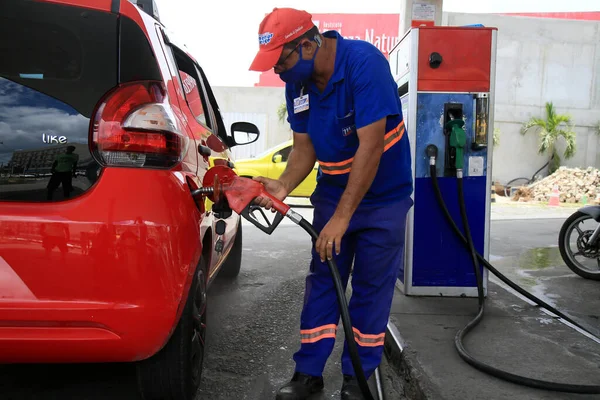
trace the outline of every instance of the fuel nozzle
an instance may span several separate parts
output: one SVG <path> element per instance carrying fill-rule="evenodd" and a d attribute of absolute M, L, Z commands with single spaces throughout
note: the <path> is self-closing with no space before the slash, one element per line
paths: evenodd
<path fill-rule="evenodd" d="M 214 194 L 214 188 L 212 187 L 201 187 L 201 188 L 194 190 L 192 193 L 193 196 L 207 196 L 212 194 L 213 192 Z"/>
<path fill-rule="evenodd" d="M 455 163 L 454 167 L 458 170 L 462 170 L 464 162 L 463 158 L 464 152 L 464 148 L 466 144 L 466 133 L 464 129 L 465 124 L 464 120 L 460 119 L 455 119 L 451 115 L 451 120 L 447 122 L 445 127 L 449 134 L 449 145 L 454 151 L 454 159 Z"/>
<path fill-rule="evenodd" d="M 222 185 L 218 174 L 210 174 L 210 179 L 203 182 L 204 186 L 192 191 L 192 196 L 195 197 L 201 196 L 202 197 L 208 197 L 213 203 L 217 204 L 221 202 L 222 198 L 221 196 L 222 192 Z"/>
<path fill-rule="evenodd" d="M 218 209 L 229 212 L 233 211 L 241 215 L 260 229 L 270 235 L 284 217 L 286 216 L 299 225 L 302 219 L 301 215 L 291 210 L 290 206 L 268 193 L 262 183 L 252 179 L 240 177 L 229 167 L 220 165 L 210 168 L 205 174 L 202 187 L 193 191 L 191 196 L 204 196 L 212 201 Z M 272 207 L 277 213 L 273 223 L 269 221 L 260 206 L 256 205 L 253 201 L 258 197 L 269 198 L 272 202 Z M 252 213 L 261 212 L 265 223 L 261 223 Z"/>
<path fill-rule="evenodd" d="M 435 165 L 438 153 L 438 147 L 433 144 L 431 144 L 426 147 L 425 151 L 430 160 L 430 165 Z"/>

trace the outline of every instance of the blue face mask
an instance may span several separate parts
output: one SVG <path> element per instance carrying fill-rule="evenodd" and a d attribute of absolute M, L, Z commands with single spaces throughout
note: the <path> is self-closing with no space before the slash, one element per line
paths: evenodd
<path fill-rule="evenodd" d="M 318 47 L 312 59 L 306 60 L 302 58 L 302 46 L 300 46 L 299 53 L 299 58 L 296 64 L 291 68 L 283 72 L 279 75 L 282 80 L 287 83 L 306 83 L 311 77 L 314 70 L 314 61 L 317 53 L 320 47 Z"/>

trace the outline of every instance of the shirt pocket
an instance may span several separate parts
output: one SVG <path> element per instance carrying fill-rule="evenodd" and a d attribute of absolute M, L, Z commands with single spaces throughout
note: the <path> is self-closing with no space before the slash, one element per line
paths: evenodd
<path fill-rule="evenodd" d="M 356 127 L 355 122 L 355 114 L 354 110 L 350 110 L 345 116 L 341 117 L 336 117 L 335 135 L 337 140 L 342 144 L 342 148 L 354 148 L 358 146 L 358 139 Z"/>

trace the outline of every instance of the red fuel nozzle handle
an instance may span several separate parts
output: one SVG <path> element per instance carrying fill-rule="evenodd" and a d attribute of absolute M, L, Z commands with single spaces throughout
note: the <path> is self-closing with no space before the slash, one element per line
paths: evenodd
<path fill-rule="evenodd" d="M 254 201 L 258 197 L 269 198 L 273 203 L 273 207 L 276 211 L 285 216 L 289 210 L 290 206 L 279 200 L 267 192 L 262 183 L 249 178 L 235 176 L 231 181 L 223 184 L 223 193 L 227 199 L 230 208 L 236 212 L 239 213 Z"/>
<path fill-rule="evenodd" d="M 271 234 L 290 210 L 290 206 L 268 193 L 265 189 L 262 183 L 251 179 L 236 176 L 230 182 L 223 185 L 223 193 L 226 198 L 231 209 L 242 216 L 264 232 L 268 234 Z M 272 208 L 277 212 L 273 222 L 270 222 L 260 205 L 254 204 L 254 200 L 258 197 L 269 198 L 273 204 Z M 262 224 L 253 213 L 256 211 L 260 212 L 264 219 Z"/>
<path fill-rule="evenodd" d="M 240 177 L 230 168 L 222 165 L 212 167 L 208 170 L 203 179 L 203 187 L 193 192 L 193 196 L 200 195 L 207 195 L 214 203 L 218 203 L 225 197 L 229 208 L 242 216 L 267 234 L 271 234 L 286 215 L 298 225 L 302 219 L 300 215 L 292 211 L 288 205 L 268 193 L 262 183 L 252 179 Z M 270 222 L 260 205 L 254 204 L 254 200 L 258 197 L 268 198 L 274 203 L 272 207 L 277 213 L 273 222 Z M 261 223 L 253 213 L 259 210 L 264 218 L 264 223 Z"/>

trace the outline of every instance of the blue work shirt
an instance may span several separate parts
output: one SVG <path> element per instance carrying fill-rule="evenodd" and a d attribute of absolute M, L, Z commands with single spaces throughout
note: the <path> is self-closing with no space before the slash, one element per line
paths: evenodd
<path fill-rule="evenodd" d="M 309 135 L 314 147 L 319 165 L 316 189 L 312 196 L 313 202 L 338 202 L 347 184 L 352 167 L 352 162 L 359 145 L 357 130 L 386 117 L 385 147 L 374 181 L 358 207 L 384 205 L 404 199 L 412 193 L 412 175 L 410 147 L 402 113 L 402 108 L 397 85 L 394 80 L 387 60 L 380 50 L 366 41 L 344 39 L 337 31 L 327 31 L 323 35 L 337 40 L 334 72 L 322 94 L 312 81 L 304 87 L 300 84 L 286 84 L 285 92 L 289 123 L 294 132 Z M 308 94 L 309 109 L 294 114 L 294 98 Z"/>

